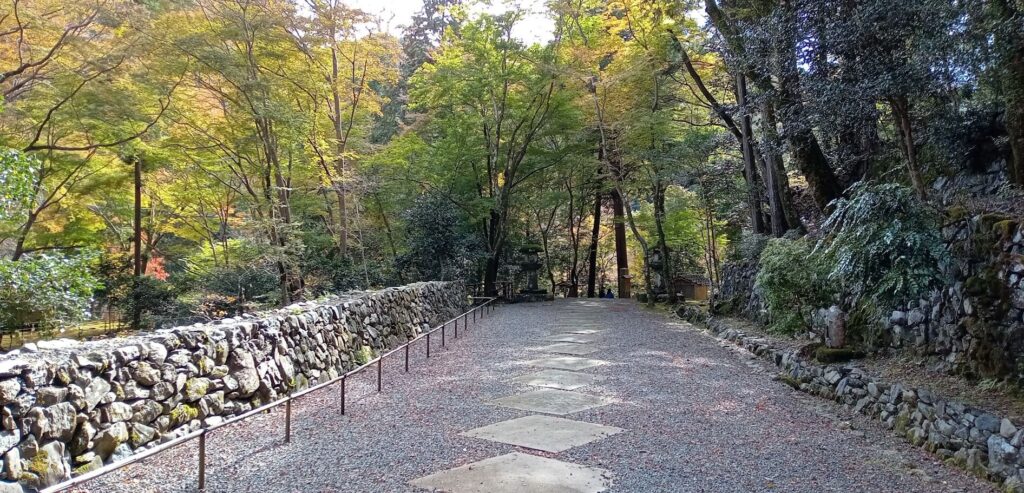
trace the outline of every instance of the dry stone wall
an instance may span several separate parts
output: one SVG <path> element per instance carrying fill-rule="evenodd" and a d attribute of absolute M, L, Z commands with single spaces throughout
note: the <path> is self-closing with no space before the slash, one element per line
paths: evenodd
<path fill-rule="evenodd" d="M 952 261 L 947 268 L 947 281 L 942 288 L 884 314 L 878 325 L 884 330 L 870 341 L 876 349 L 891 348 L 929 356 L 940 366 L 980 378 L 1006 378 L 1024 387 L 1024 217 L 995 214 L 970 214 L 960 207 L 950 207 L 943 234 Z M 763 323 L 767 316 L 761 297 L 754 285 L 758 265 L 750 260 L 724 265 L 721 288 L 714 298 L 713 311 L 717 314 L 736 314 Z M 822 338 L 827 331 L 833 316 L 828 307 L 822 307 L 815 313 L 812 332 Z"/>
<path fill-rule="evenodd" d="M 707 328 L 713 335 L 737 345 L 774 364 L 779 370 L 785 382 L 799 390 L 847 405 L 855 412 L 877 419 L 887 428 L 917 446 L 923 447 L 948 463 L 964 468 L 980 476 L 1001 484 L 1006 492 L 1024 492 L 1024 430 L 1008 419 L 941 396 L 927 389 L 882 380 L 868 374 L 855 364 L 823 365 L 802 357 L 798 350 L 777 347 L 766 338 L 749 335 L 733 327 L 726 319 L 710 317 L 692 309 L 677 312 L 683 318 Z"/>
<path fill-rule="evenodd" d="M 294 391 L 335 377 L 372 357 L 372 353 L 399 345 L 423 331 L 463 312 L 468 299 L 461 284 L 432 282 L 347 295 L 320 302 L 302 303 L 271 312 L 164 330 L 140 336 L 82 343 L 67 341 L 44 343 L 0 358 L 0 447 L 4 480 L 0 484 L 0 493 L 37 489 L 51 485 L 257 407 Z"/>

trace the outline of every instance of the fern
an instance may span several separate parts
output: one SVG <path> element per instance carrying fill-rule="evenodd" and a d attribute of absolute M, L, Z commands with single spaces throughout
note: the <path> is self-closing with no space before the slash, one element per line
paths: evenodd
<path fill-rule="evenodd" d="M 929 205 L 917 199 L 911 190 L 898 184 L 877 184 L 863 183 L 855 186 L 849 199 L 834 201 L 834 211 L 822 226 L 823 233 L 813 252 L 832 267 L 827 277 L 835 283 L 856 302 L 869 301 L 885 306 L 899 306 L 917 298 L 940 285 L 950 258 L 941 236 L 941 215 Z"/>

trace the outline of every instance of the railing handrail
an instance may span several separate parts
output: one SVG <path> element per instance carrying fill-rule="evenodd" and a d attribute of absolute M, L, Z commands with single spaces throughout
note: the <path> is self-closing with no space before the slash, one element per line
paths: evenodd
<path fill-rule="evenodd" d="M 56 493 L 77 486 L 171 449 L 186 442 L 199 438 L 206 434 L 246 419 L 254 415 L 269 411 L 300 397 L 343 381 L 383 361 L 383 359 L 405 348 L 439 330 L 443 330 L 447 325 L 457 321 L 496 301 L 498 297 L 470 297 L 475 299 L 487 300 L 480 304 L 473 306 L 468 310 L 420 334 L 416 337 L 337 377 L 288 395 L 242 414 L 230 417 L 219 423 L 193 431 L 182 436 L 132 455 L 120 461 L 105 465 L 97 469 L 41 490 L 40 493 Z"/>

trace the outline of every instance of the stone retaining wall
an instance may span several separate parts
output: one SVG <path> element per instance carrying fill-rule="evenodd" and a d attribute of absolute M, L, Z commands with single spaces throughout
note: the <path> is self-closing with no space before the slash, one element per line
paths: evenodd
<path fill-rule="evenodd" d="M 866 349 L 895 348 L 929 356 L 949 371 L 959 371 L 980 377 L 1006 378 L 1024 388 L 1024 217 L 995 214 L 969 214 L 963 208 L 951 207 L 942 234 L 951 258 L 946 270 L 947 281 L 941 288 L 883 315 L 878 324 L 882 330 Z M 764 323 L 767 314 L 760 295 L 754 285 L 758 267 L 755 262 L 745 261 L 723 265 L 721 287 L 714 297 L 712 307 L 715 314 L 740 315 Z M 820 337 L 827 331 L 830 307 L 821 307 L 816 313 L 811 331 Z"/>
<path fill-rule="evenodd" d="M 978 475 L 1002 484 L 1006 492 L 1024 492 L 1024 429 L 1019 430 L 1010 420 L 973 408 L 966 404 L 946 399 L 927 390 L 879 380 L 869 375 L 853 364 L 822 365 L 802 357 L 797 351 L 778 348 L 765 338 L 750 336 L 730 326 L 727 321 L 687 309 L 676 313 L 693 323 L 701 324 L 717 337 L 735 344 L 776 365 L 782 373 L 785 382 L 797 389 L 850 406 L 853 411 L 881 421 L 886 427 L 915 445 L 923 447 L 951 464 L 962 467 Z"/>
<path fill-rule="evenodd" d="M 395 347 L 423 331 L 465 311 L 467 297 L 461 284 L 432 282 L 342 296 L 327 301 L 302 303 L 272 312 L 164 330 L 140 336 L 83 343 L 65 340 L 45 343 L 0 358 L 0 445 L 4 482 L 0 482 L 0 492 L 42 488 L 99 467 L 254 408 L 294 391 L 335 377 L 369 359 L 380 350 Z"/>

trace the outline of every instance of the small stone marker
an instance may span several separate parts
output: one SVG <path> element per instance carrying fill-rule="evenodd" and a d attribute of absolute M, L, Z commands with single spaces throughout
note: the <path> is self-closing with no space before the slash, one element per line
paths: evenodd
<path fill-rule="evenodd" d="M 453 493 L 598 493 L 604 491 L 611 486 L 610 472 L 604 469 L 589 467 L 521 453 L 512 453 L 480 461 L 420 478 L 410 482 L 414 486 L 434 491 L 443 491 Z"/>
<path fill-rule="evenodd" d="M 538 412 L 559 415 L 565 415 L 609 404 L 610 400 L 601 397 L 570 391 L 546 388 L 500 398 L 489 402 L 492 404 L 532 412 Z"/>
<path fill-rule="evenodd" d="M 584 386 L 589 385 L 603 378 L 599 376 L 569 371 L 554 369 L 546 369 L 540 371 L 514 378 L 514 382 L 533 386 L 553 388 L 565 390 L 574 390 Z"/>
<path fill-rule="evenodd" d="M 535 367 L 559 369 L 564 370 L 573 370 L 573 371 L 586 369 L 607 364 L 606 361 L 594 359 L 560 355 L 552 355 L 546 357 L 528 361 L 527 364 Z"/>
<path fill-rule="evenodd" d="M 537 350 L 547 352 L 575 355 L 583 355 L 590 354 L 599 350 L 598 348 L 584 344 L 570 343 L 563 342 L 537 348 Z"/>
<path fill-rule="evenodd" d="M 547 452 L 555 453 L 611 436 L 624 431 L 620 428 L 543 415 L 532 415 L 497 423 L 465 432 L 462 436 L 484 439 Z"/>

